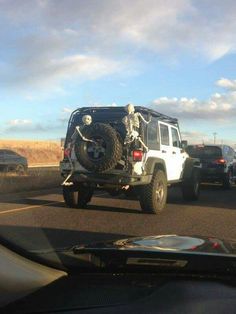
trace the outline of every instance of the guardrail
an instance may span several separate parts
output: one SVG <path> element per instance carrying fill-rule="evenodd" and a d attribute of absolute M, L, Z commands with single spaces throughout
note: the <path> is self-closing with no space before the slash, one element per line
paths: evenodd
<path fill-rule="evenodd" d="M 57 167 L 59 167 L 59 163 L 55 164 L 43 164 L 29 165 L 28 167 L 29 169 L 34 168 L 49 168 L 54 167 L 52 168 Z"/>
<path fill-rule="evenodd" d="M 49 188 L 60 187 L 62 180 L 59 169 L 59 165 L 36 165 L 29 168 L 26 174 L 22 175 L 18 175 L 15 173 L 0 173 L 0 195 L 8 193 L 13 193 L 27 191 L 35 190 L 39 190 Z"/>

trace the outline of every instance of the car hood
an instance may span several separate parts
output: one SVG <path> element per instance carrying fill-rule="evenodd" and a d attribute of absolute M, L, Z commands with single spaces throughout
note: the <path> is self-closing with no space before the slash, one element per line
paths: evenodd
<path fill-rule="evenodd" d="M 181 252 L 185 253 L 189 252 L 194 253 L 208 253 L 236 255 L 236 240 L 226 240 L 213 237 L 193 236 L 175 235 L 159 235 L 143 237 L 138 237 L 98 243 L 81 246 L 76 246 L 75 249 L 77 251 L 84 250 L 96 249 L 94 250 L 105 249 L 129 250 L 142 251 L 165 252 L 181 253 Z"/>
<path fill-rule="evenodd" d="M 236 240 L 226 240 L 213 237 L 176 235 L 158 235 L 142 237 L 134 237 L 112 241 L 101 242 L 84 245 L 79 244 L 71 247 L 61 247 L 38 250 L 32 250 L 27 253 L 30 258 L 36 261 L 62 270 L 71 271 L 82 269 L 83 272 L 86 267 L 110 269 L 109 267 L 124 269 L 129 265 L 133 264 L 141 266 L 145 265 L 162 267 L 180 268 L 185 267 L 185 269 L 201 271 L 227 271 L 236 274 Z M 166 265 L 167 261 L 170 264 Z"/>

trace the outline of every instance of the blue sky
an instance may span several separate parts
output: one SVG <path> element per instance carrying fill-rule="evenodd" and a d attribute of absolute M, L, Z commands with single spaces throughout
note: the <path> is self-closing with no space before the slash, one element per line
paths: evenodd
<path fill-rule="evenodd" d="M 56 139 L 64 136 L 68 119 L 72 110 L 80 106 L 97 105 L 125 105 L 129 102 L 150 107 L 178 118 L 183 132 L 183 137 L 193 142 L 212 142 L 213 132 L 217 132 L 217 140 L 236 145 L 236 130 L 235 126 L 236 116 L 236 2 L 229 0 L 221 1 L 159 0 L 99 0 L 74 1 L 32 0 L 0 0 L 0 122 L 0 138 L 5 139 L 9 138 L 32 139 Z"/>

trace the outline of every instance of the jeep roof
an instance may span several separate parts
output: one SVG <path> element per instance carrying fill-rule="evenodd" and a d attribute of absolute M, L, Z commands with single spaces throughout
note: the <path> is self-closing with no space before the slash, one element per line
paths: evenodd
<path fill-rule="evenodd" d="M 94 114 L 98 113 L 102 115 L 102 119 L 98 119 L 102 121 L 98 121 L 100 122 L 106 120 L 106 121 L 110 119 L 111 117 L 111 112 L 112 110 L 112 115 L 117 115 L 117 118 L 120 117 L 120 114 L 124 115 L 127 114 L 126 109 L 125 111 L 125 106 L 106 106 L 96 107 L 90 106 L 92 107 L 84 107 L 78 108 L 72 112 L 68 123 L 68 127 L 66 139 L 65 144 L 66 145 L 68 138 L 70 138 L 74 129 L 77 124 L 81 123 L 80 119 L 78 122 L 78 114 L 81 118 L 84 115 L 89 114 L 94 116 Z M 135 111 L 138 112 L 142 113 L 144 115 L 153 115 L 151 116 L 156 117 L 160 120 L 178 127 L 178 119 L 174 118 L 171 117 L 158 112 L 152 109 L 141 106 L 135 106 Z"/>

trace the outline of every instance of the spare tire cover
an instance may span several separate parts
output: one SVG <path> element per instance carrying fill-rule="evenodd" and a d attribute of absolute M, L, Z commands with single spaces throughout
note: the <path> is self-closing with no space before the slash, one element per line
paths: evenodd
<path fill-rule="evenodd" d="M 96 143 L 85 141 L 79 136 L 75 144 L 75 154 L 77 159 L 82 166 L 86 169 L 90 171 L 99 172 L 104 172 L 113 169 L 117 163 L 121 159 L 122 153 L 122 144 L 120 138 L 117 134 L 116 130 L 108 124 L 99 123 L 95 123 L 84 127 L 81 131 L 84 137 L 91 140 L 95 141 Z"/>

